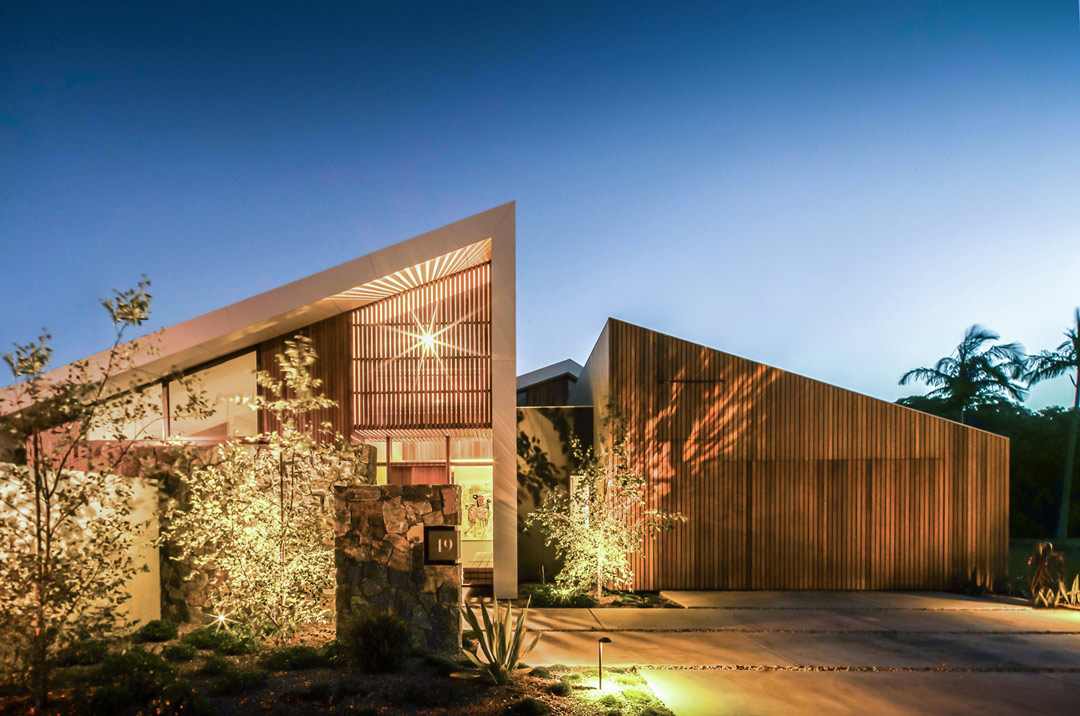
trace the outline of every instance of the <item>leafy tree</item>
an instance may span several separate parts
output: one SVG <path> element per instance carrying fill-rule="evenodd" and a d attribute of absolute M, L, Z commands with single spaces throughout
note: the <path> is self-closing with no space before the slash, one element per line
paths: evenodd
<path fill-rule="evenodd" d="M 208 588 L 209 605 L 223 618 L 239 621 L 261 632 L 273 632 L 283 639 L 302 624 L 326 622 L 328 616 L 323 593 L 334 586 L 332 505 L 326 504 L 334 483 L 370 478 L 371 454 L 365 446 L 350 446 L 327 425 L 313 426 L 312 412 L 335 404 L 319 392 L 321 382 L 310 375 L 317 356 L 309 338 L 297 336 L 277 358 L 284 378 L 278 381 L 265 371 L 255 374 L 263 395 L 243 400 L 252 410 L 262 410 L 279 429 L 261 434 L 255 440 L 232 440 L 218 447 L 211 458 L 181 470 L 179 476 L 187 494 L 186 500 L 170 502 L 161 540 L 177 549 L 180 558 L 213 577 Z"/>
<path fill-rule="evenodd" d="M 562 586 L 581 591 L 595 590 L 596 598 L 601 599 L 603 585 L 609 584 L 616 588 L 628 588 L 634 579 L 629 555 L 641 551 L 645 537 L 658 531 L 672 529 L 686 518 L 679 513 L 645 509 L 648 484 L 644 476 L 636 470 L 631 460 L 629 437 L 622 420 L 615 418 L 612 422 L 612 445 L 608 451 L 597 455 L 591 449 L 583 450 L 576 438 L 570 438 L 579 473 L 571 477 L 571 491 L 559 489 L 529 516 L 528 526 L 538 525 L 544 533 L 546 542 L 565 563 L 555 581 Z"/>
<path fill-rule="evenodd" d="M 1074 316 L 1075 325 L 1065 332 L 1066 340 L 1061 343 L 1055 351 L 1043 351 L 1037 355 L 1028 356 L 1025 365 L 1025 377 L 1030 385 L 1071 373 L 1076 373 L 1069 376 L 1074 388 L 1074 397 L 1071 422 L 1065 457 L 1064 470 L 1061 491 L 1061 500 L 1057 531 L 1057 539 L 1067 539 L 1071 501 L 1072 480 L 1078 430 L 1080 430 L 1080 309 L 1076 309 Z"/>
<path fill-rule="evenodd" d="M 963 423 L 969 410 L 994 398 L 1007 397 L 1017 400 L 1023 400 L 1025 389 L 1015 381 L 1023 370 L 1022 347 L 1017 343 L 1013 343 L 984 347 L 989 342 L 999 339 L 999 334 L 975 324 L 968 328 L 962 341 L 950 355 L 942 358 L 932 368 L 922 367 L 907 371 L 898 381 L 901 386 L 913 381 L 921 381 L 934 388 L 926 397 L 943 399 Z"/>
<path fill-rule="evenodd" d="M 51 659 L 57 648 L 77 639 L 104 635 L 129 625 L 122 605 L 128 598 L 123 587 L 136 572 L 132 551 L 144 525 L 133 522 L 133 480 L 122 476 L 137 474 L 144 457 L 137 448 L 155 422 L 160 430 L 160 402 L 153 400 L 146 387 L 124 377 L 135 364 L 135 357 L 152 346 L 152 341 L 123 342 L 126 332 L 147 322 L 150 309 L 149 282 L 144 279 L 135 287 L 102 301 L 115 330 L 112 348 L 96 358 L 76 362 L 59 371 L 47 372 L 51 358 L 50 335 L 44 331 L 38 339 L 2 356 L 16 382 L 0 395 L 0 444 L 8 446 L 8 462 L 0 462 L 0 618 L 0 632 L 9 643 L 14 672 L 27 675 L 36 711 L 44 707 L 48 695 Z M 178 416 L 189 406 L 177 406 Z"/>

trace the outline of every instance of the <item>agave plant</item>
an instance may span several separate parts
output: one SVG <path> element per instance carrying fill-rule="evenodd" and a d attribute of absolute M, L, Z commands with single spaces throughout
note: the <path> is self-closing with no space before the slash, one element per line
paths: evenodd
<path fill-rule="evenodd" d="M 1076 575 L 1073 580 L 1071 588 L 1067 589 L 1063 580 L 1059 580 L 1056 590 L 1050 587 L 1041 587 L 1033 599 L 1033 607 L 1051 608 L 1063 606 L 1080 606 L 1080 575 Z"/>
<path fill-rule="evenodd" d="M 541 633 L 536 633 L 528 643 L 525 627 L 529 604 L 522 610 L 514 623 L 510 602 L 506 602 L 505 613 L 500 617 L 498 601 L 495 599 L 491 617 L 483 604 L 479 608 L 482 624 L 470 606 L 461 607 L 462 614 L 478 644 L 478 652 L 465 651 L 466 657 L 480 669 L 481 675 L 500 685 L 507 684 L 512 673 L 520 667 L 521 660 L 533 649 L 539 640 Z"/>

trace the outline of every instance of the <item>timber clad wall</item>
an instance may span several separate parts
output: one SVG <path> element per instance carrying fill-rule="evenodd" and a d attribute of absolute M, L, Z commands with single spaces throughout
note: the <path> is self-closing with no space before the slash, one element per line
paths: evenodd
<path fill-rule="evenodd" d="M 353 429 L 351 410 L 352 394 L 350 380 L 352 357 L 350 349 L 350 320 L 348 314 L 340 314 L 262 343 L 258 346 L 258 369 L 268 372 L 275 380 L 282 380 L 282 375 L 276 357 L 285 351 L 285 341 L 293 339 L 297 334 L 305 335 L 311 339 L 318 358 L 312 366 L 312 377 L 322 380 L 321 392 L 336 402 L 336 406 L 315 411 L 313 415 L 316 425 L 329 421 L 336 432 L 348 437 Z M 275 430 L 274 417 L 259 410 L 261 432 Z M 266 396 L 266 391 L 260 388 L 260 393 Z"/>
<path fill-rule="evenodd" d="M 601 366 L 587 367 L 587 374 L 599 376 L 608 384 L 591 386 L 597 396 L 610 391 L 612 407 L 628 419 L 635 456 L 653 487 L 650 507 L 683 512 L 689 522 L 647 543 L 644 558 L 634 558 L 638 589 L 941 589 L 975 573 L 982 582 L 1006 577 L 1008 542 L 1008 441 L 1004 438 L 611 319 L 590 363 L 607 353 L 607 376 Z"/>

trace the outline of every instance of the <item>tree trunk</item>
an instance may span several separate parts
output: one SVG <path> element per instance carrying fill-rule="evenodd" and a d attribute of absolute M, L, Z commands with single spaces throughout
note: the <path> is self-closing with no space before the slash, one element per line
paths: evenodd
<path fill-rule="evenodd" d="M 1076 388 L 1065 461 L 1060 511 L 1057 534 L 1057 540 L 1068 540 L 1069 520 L 1071 504 L 1071 492 L 1078 428 L 1080 428 L 1080 368 L 1078 368 L 1078 374 L 1075 382 Z"/>

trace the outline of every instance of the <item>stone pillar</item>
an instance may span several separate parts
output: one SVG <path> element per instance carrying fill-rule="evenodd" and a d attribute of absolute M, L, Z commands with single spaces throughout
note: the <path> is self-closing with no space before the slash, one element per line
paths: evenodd
<path fill-rule="evenodd" d="M 355 485 L 335 488 L 335 556 L 337 579 L 336 606 L 338 625 L 369 609 L 393 611 L 413 626 L 415 645 L 440 653 L 456 653 L 460 647 L 461 565 L 424 565 L 424 525 L 458 525 L 460 521 L 460 485 Z"/>

